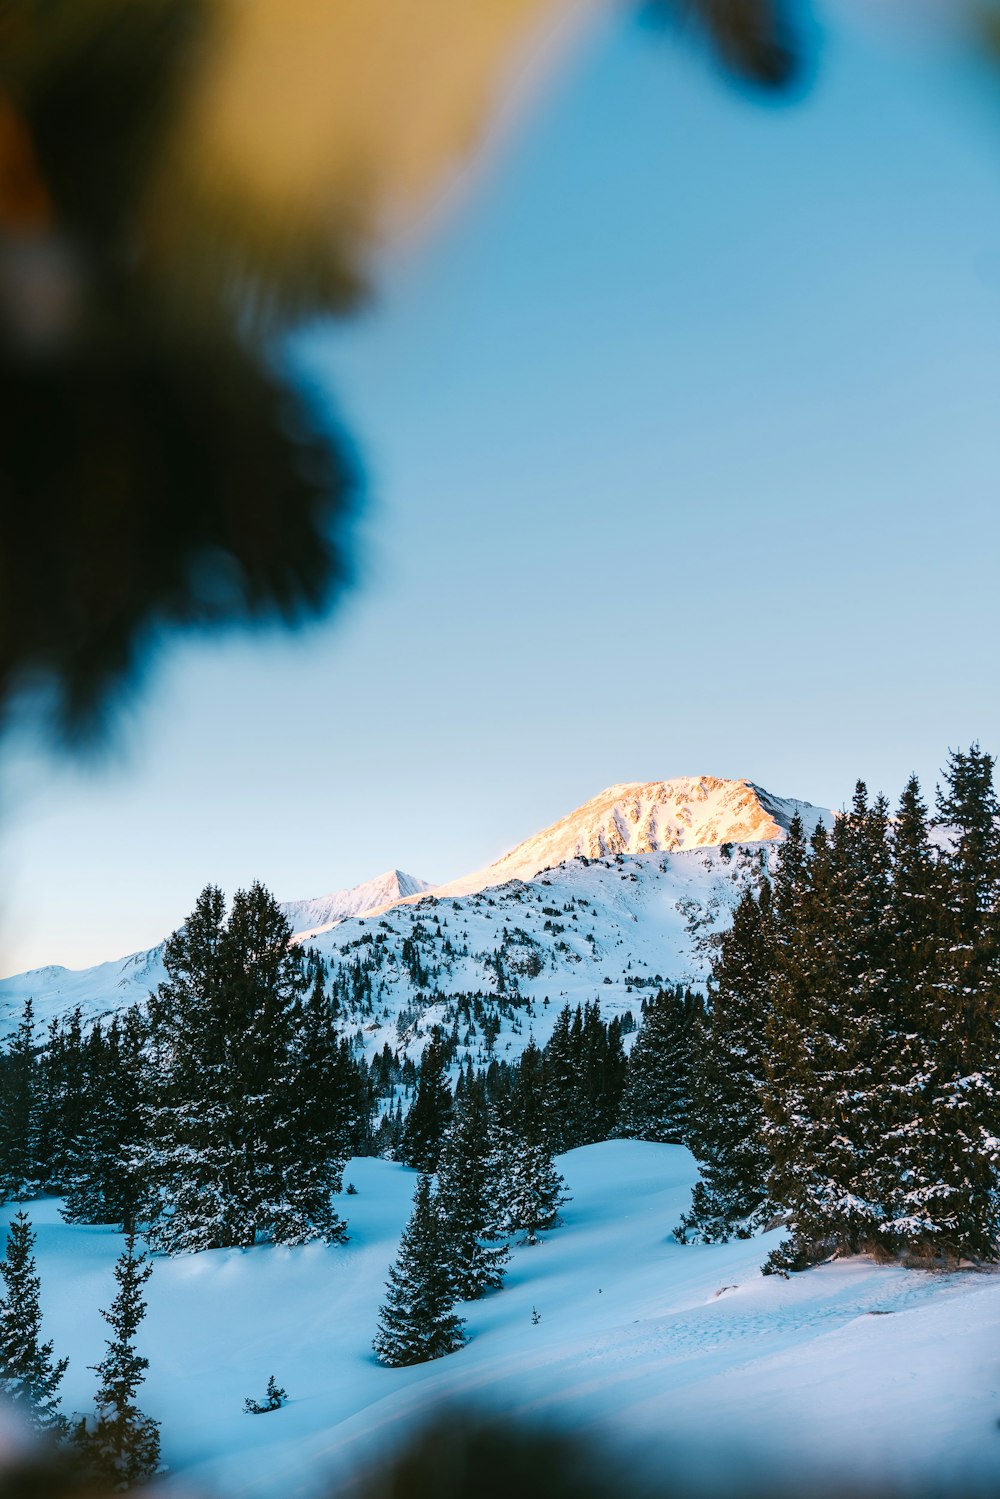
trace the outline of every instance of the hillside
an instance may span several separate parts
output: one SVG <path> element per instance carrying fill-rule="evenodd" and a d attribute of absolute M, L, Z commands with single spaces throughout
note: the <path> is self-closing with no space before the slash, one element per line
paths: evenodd
<path fill-rule="evenodd" d="M 344 1246 L 214 1251 L 156 1261 L 140 1342 L 151 1359 L 142 1407 L 162 1422 L 168 1494 L 214 1493 L 233 1499 L 312 1495 L 320 1484 L 382 1457 L 443 1400 L 472 1401 L 510 1415 L 558 1421 L 570 1434 L 621 1445 L 632 1475 L 662 1477 L 665 1461 L 747 1484 L 759 1465 L 807 1493 L 812 1475 L 886 1485 L 890 1492 L 974 1492 L 996 1478 L 996 1349 L 1000 1334 L 1000 1278 L 972 1272 L 945 1277 L 849 1258 L 788 1280 L 761 1277 L 758 1266 L 777 1235 L 718 1246 L 680 1246 L 667 1236 L 687 1204 L 695 1166 L 683 1148 L 619 1141 L 572 1151 L 559 1159 L 573 1197 L 561 1227 L 533 1248 L 515 1247 L 505 1289 L 463 1308 L 469 1345 L 446 1359 L 398 1371 L 377 1366 L 370 1346 L 387 1273 L 409 1205 L 415 1174 L 386 1160 L 352 1160 L 346 1176 L 359 1190 L 341 1201 L 352 1235 Z M 96 1309 L 108 1302 L 120 1237 L 111 1229 L 65 1226 L 50 1201 L 33 1203 L 47 1334 L 71 1361 L 64 1392 L 67 1411 L 86 1406 L 106 1330 Z M 272 1372 L 290 1393 L 287 1408 L 260 1419 L 242 1414 L 243 1397 L 260 1392 Z"/>
<path fill-rule="evenodd" d="M 481 870 L 436 888 L 396 870 L 348 890 L 283 906 L 297 939 L 316 947 L 330 966 L 358 970 L 365 994 L 345 1012 L 344 1022 L 369 1056 L 386 1043 L 418 1052 L 430 1023 L 453 1024 L 456 1015 L 446 996 L 481 993 L 499 1021 L 498 1054 L 516 1055 L 532 1034 L 543 1043 L 561 1004 L 599 998 L 606 1016 L 638 1009 L 643 993 L 665 982 L 700 983 L 706 971 L 705 939 L 725 924 L 743 879 L 754 872 L 797 812 L 809 831 L 833 813 L 806 803 L 773 796 L 747 781 L 702 777 L 613 786 Z M 40 1025 L 78 1005 L 92 1019 L 143 999 L 164 978 L 160 946 L 81 971 L 49 966 L 0 981 L 0 1031 L 10 1033 L 29 994 Z M 481 1042 L 473 1036 L 468 1053 L 481 1058 Z M 429 1004 L 431 990 L 446 1002 Z"/>

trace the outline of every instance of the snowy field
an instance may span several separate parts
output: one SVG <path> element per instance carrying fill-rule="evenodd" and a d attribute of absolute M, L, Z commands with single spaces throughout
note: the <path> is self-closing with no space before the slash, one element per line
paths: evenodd
<path fill-rule="evenodd" d="M 442 1401 L 472 1402 L 627 1447 L 632 1468 L 654 1470 L 669 1443 L 672 1463 L 687 1462 L 710 1476 L 751 1472 L 757 1460 L 800 1484 L 814 1473 L 926 1490 L 931 1484 L 996 1488 L 1000 1466 L 1000 1274 L 910 1272 L 855 1259 L 824 1266 L 786 1281 L 760 1277 L 758 1266 L 777 1235 L 725 1246 L 678 1246 L 668 1236 L 688 1202 L 695 1167 L 683 1148 L 621 1141 L 581 1148 L 559 1159 L 573 1196 L 561 1228 L 535 1246 L 514 1249 L 505 1290 L 465 1308 L 470 1342 L 450 1358 L 408 1370 L 383 1370 L 370 1352 L 378 1308 L 416 1178 L 411 1170 L 376 1159 L 353 1160 L 344 1175 L 358 1190 L 341 1201 L 352 1235 L 346 1246 L 220 1251 L 156 1262 L 140 1344 L 152 1361 L 141 1404 L 161 1422 L 170 1493 L 248 1498 L 315 1494 L 320 1481 L 342 1480 L 383 1455 Z M 113 1297 L 112 1270 L 122 1239 L 106 1229 L 64 1226 L 53 1201 L 28 1204 L 37 1232 L 46 1334 L 72 1362 L 63 1387 L 66 1411 L 88 1407 L 105 1328 L 97 1310 Z M 256 1418 L 241 1411 L 245 1395 L 261 1396 L 271 1372 L 290 1394 L 285 1409 Z"/>

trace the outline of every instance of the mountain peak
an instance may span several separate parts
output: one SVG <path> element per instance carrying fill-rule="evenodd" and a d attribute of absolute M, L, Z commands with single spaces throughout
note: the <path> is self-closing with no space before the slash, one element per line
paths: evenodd
<path fill-rule="evenodd" d="M 433 890 L 436 895 L 460 895 L 515 879 L 530 880 L 544 870 L 578 857 L 599 858 L 623 854 L 670 853 L 726 843 L 772 841 L 783 836 L 796 812 L 802 818 L 808 835 L 820 820 L 832 821 L 832 813 L 806 802 L 777 797 L 745 779 L 727 779 L 704 775 L 677 777 L 666 781 L 613 784 L 550 826 L 520 844 L 487 867 Z"/>
<path fill-rule="evenodd" d="M 291 925 L 296 938 L 300 940 L 310 937 L 345 919 L 363 915 L 425 892 L 432 887 L 427 882 L 395 868 L 357 886 L 315 898 L 283 903 L 282 908 Z"/>

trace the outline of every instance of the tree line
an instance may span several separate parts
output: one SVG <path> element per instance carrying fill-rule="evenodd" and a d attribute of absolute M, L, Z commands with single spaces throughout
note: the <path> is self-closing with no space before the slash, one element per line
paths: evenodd
<path fill-rule="evenodd" d="M 1000 810 L 993 782 L 994 758 L 975 746 L 950 754 L 937 797 L 937 827 L 933 829 L 917 778 L 908 781 L 893 817 L 884 796 L 871 799 L 860 782 L 849 810 L 808 837 L 797 817 L 777 852 L 772 875 L 746 888 L 714 959 L 707 1012 L 695 1035 L 689 1139 L 701 1163 L 701 1178 L 679 1235 L 712 1240 L 750 1234 L 771 1221 L 786 1223 L 788 1236 L 764 1268 L 780 1271 L 801 1268 L 836 1253 L 865 1251 L 916 1262 L 992 1261 L 1000 1255 Z"/>

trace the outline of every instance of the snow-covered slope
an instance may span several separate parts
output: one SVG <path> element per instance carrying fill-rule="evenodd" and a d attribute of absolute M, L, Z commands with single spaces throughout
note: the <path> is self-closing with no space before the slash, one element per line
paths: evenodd
<path fill-rule="evenodd" d="M 462 897 L 430 894 L 371 916 L 347 921 L 316 938 L 313 944 L 334 970 L 362 969 L 371 989 L 370 1000 L 347 1006 L 343 1021 L 369 1056 L 385 1044 L 418 1053 L 431 1026 L 459 1027 L 459 1060 L 488 1061 L 480 1029 L 467 1036 L 461 996 L 479 995 L 501 1028 L 492 1052 L 509 1060 L 519 1054 L 530 1037 L 544 1045 L 561 1007 L 598 999 L 605 1018 L 639 1012 L 642 999 L 667 982 L 703 983 L 712 935 L 725 926 L 745 880 L 758 870 L 772 847 L 767 843 L 666 854 L 618 855 L 597 860 L 575 859 L 525 882 L 515 880 Z"/>
<path fill-rule="evenodd" d="M 447 997 L 482 992 L 502 1025 L 497 1050 L 516 1056 L 531 1034 L 542 1044 L 561 1005 L 600 997 L 605 1015 L 637 1010 L 643 993 L 665 982 L 701 982 L 706 970 L 705 938 L 725 924 L 743 879 L 765 860 L 797 812 L 808 831 L 834 814 L 808 803 L 775 797 L 750 782 L 702 776 L 613 786 L 482 870 L 436 888 L 396 870 L 350 890 L 284 906 L 297 938 L 317 947 L 333 968 L 360 964 L 371 979 L 372 999 L 347 1010 L 345 1020 L 369 1055 L 387 1042 L 419 1050 L 430 1023 L 454 1024 L 455 1007 Z M 79 1004 L 88 1018 L 143 1000 L 164 976 L 161 946 L 86 970 L 49 967 L 0 981 L 0 1035 L 13 1029 L 26 996 L 32 996 L 40 1023 Z M 482 1042 L 474 1034 L 469 1051 L 480 1060 Z M 429 1006 L 429 990 L 446 998 Z"/>
<path fill-rule="evenodd" d="M 341 1479 L 382 1459 L 445 1401 L 473 1402 L 509 1416 L 550 1421 L 580 1440 L 616 1444 L 625 1476 L 651 1479 L 650 1492 L 697 1492 L 677 1476 L 687 1468 L 737 1485 L 737 1492 L 992 1494 L 998 1473 L 997 1349 L 1000 1344 L 1000 1275 L 980 1272 L 940 1275 L 847 1258 L 787 1279 L 760 1276 L 758 1266 L 781 1233 L 723 1245 L 678 1245 L 668 1235 L 688 1205 L 695 1164 L 682 1147 L 615 1141 L 572 1151 L 559 1161 L 572 1195 L 562 1227 L 534 1247 L 514 1247 L 505 1289 L 464 1307 L 469 1345 L 447 1358 L 399 1371 L 378 1367 L 370 1348 L 387 1275 L 409 1207 L 415 1174 L 385 1160 L 352 1160 L 345 1176 L 359 1190 L 337 1202 L 351 1233 L 345 1246 L 215 1251 L 156 1260 L 139 1347 L 151 1359 L 140 1405 L 162 1423 L 166 1495 L 216 1494 L 228 1499 L 349 1493 Z M 71 1362 L 61 1393 L 67 1412 L 89 1408 L 107 1330 L 97 1308 L 109 1305 L 121 1237 L 109 1229 L 65 1225 L 52 1200 L 28 1204 L 37 1229 L 45 1334 Z M 260 1396 L 271 1373 L 289 1393 L 288 1407 L 260 1419 L 242 1414 L 244 1396 Z"/>
<path fill-rule="evenodd" d="M 657 782 L 615 784 L 482 869 L 433 889 L 436 896 L 464 895 L 514 879 L 529 880 L 545 870 L 580 857 L 594 859 L 621 854 L 670 853 L 698 848 L 778 839 L 798 812 L 808 833 L 833 814 L 806 802 L 775 797 L 749 781 L 700 776 Z"/>

